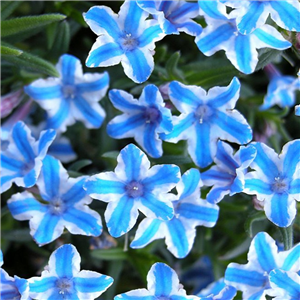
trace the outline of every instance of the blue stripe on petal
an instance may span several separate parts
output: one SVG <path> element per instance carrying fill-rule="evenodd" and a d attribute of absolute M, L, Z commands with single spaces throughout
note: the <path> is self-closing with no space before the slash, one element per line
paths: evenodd
<path fill-rule="evenodd" d="M 228 153 L 224 147 L 226 144 L 220 141 L 219 141 L 217 146 L 217 150 L 216 157 L 220 162 L 230 169 L 235 173 L 236 170 L 239 166 L 237 162 L 233 159 L 233 156 Z"/>
<path fill-rule="evenodd" d="M 88 194 L 123 194 L 125 191 L 125 184 L 121 182 L 117 181 L 99 179 L 94 177 L 90 180 L 87 180 L 84 185 L 84 187 L 86 190 Z M 70 194 L 71 195 L 72 195 L 74 190 L 72 189 L 66 193 L 63 197 L 68 199 Z"/>
<path fill-rule="evenodd" d="M 70 102 L 66 100 L 61 100 L 59 108 L 54 115 L 50 116 L 49 117 L 47 120 L 47 128 L 59 129 L 62 125 L 63 123 L 67 122 L 69 117 L 73 118 L 74 117 L 70 116 Z"/>
<path fill-rule="evenodd" d="M 284 261 L 281 267 L 281 269 L 287 271 L 291 270 L 293 266 L 299 263 L 299 262 L 300 244 L 298 244 L 288 251 L 283 252 L 285 253 L 288 252 L 288 254 L 284 259 Z"/>
<path fill-rule="evenodd" d="M 158 88 L 155 85 L 151 84 L 145 87 L 141 96 L 141 98 L 144 98 L 146 103 L 150 104 L 149 105 L 153 104 L 157 104 L 157 99 L 160 95 Z"/>
<path fill-rule="evenodd" d="M 42 278 L 38 278 L 38 280 L 34 280 L 33 282 L 29 282 L 29 284 L 30 292 L 35 293 L 43 293 L 48 291 L 53 288 L 55 288 L 55 284 L 57 280 L 57 277 L 46 277 Z"/>
<path fill-rule="evenodd" d="M 157 139 L 157 134 L 156 129 L 157 131 L 157 126 L 158 125 L 149 123 L 145 127 L 143 143 L 144 145 L 144 149 L 146 150 L 147 154 L 151 156 L 151 157 L 158 158 L 162 156 L 162 150 L 161 141 Z"/>
<path fill-rule="evenodd" d="M 288 178 L 292 178 L 295 174 L 295 172 L 300 172 L 296 167 L 299 166 L 300 160 L 300 140 L 296 140 L 289 143 L 284 146 L 283 152 L 286 152 L 283 162 L 283 171 L 284 175 Z"/>
<path fill-rule="evenodd" d="M 172 280 L 174 271 L 169 267 L 165 264 L 161 263 L 155 263 L 157 264 L 153 265 L 147 277 L 148 285 L 148 289 L 152 292 L 157 296 L 169 296 L 171 292 L 173 287 L 173 283 Z M 151 284 L 152 289 L 150 290 L 149 285 L 150 281 L 149 278 L 153 273 L 154 278 L 153 283 L 151 282 L 153 286 Z"/>
<path fill-rule="evenodd" d="M 47 209 L 45 205 L 43 205 L 34 198 L 29 198 L 27 197 L 23 199 L 22 198 L 14 201 L 8 201 L 7 205 L 11 213 L 14 217 L 19 219 L 18 216 L 23 214 L 25 213 L 32 212 L 37 211 L 42 212 L 46 212 Z"/>
<path fill-rule="evenodd" d="M 169 14 L 168 19 L 172 20 L 173 22 L 177 19 L 181 19 L 184 16 L 188 14 L 194 13 L 196 16 L 198 13 L 199 8 L 198 3 L 194 2 L 195 3 L 189 2 L 182 2 L 181 5 L 174 10 Z"/>
<path fill-rule="evenodd" d="M 234 49 L 235 53 L 237 66 L 239 70 L 246 74 L 249 74 L 253 72 L 255 67 L 255 61 L 256 57 L 253 52 L 254 51 L 255 51 L 252 45 L 251 46 L 250 36 L 246 35 L 243 35 L 239 34 L 235 39 Z M 228 58 L 230 59 L 229 55 Z"/>
<path fill-rule="evenodd" d="M 38 151 L 39 155 L 45 155 L 48 149 L 48 148 L 52 142 L 55 138 L 56 136 L 56 132 L 53 130 L 48 130 L 41 133 L 40 136 L 38 143 Z"/>
<path fill-rule="evenodd" d="M 299 195 L 300 187 L 300 179 L 295 179 L 297 180 L 293 180 L 290 184 L 289 190 L 289 194 L 296 194 L 295 196 L 297 197 L 298 194 L 298 197 L 297 201 L 300 197 Z"/>
<path fill-rule="evenodd" d="M 62 97 L 61 85 L 48 86 L 42 87 L 38 87 L 31 84 L 32 85 L 25 86 L 24 89 L 25 93 L 27 94 L 35 100 L 37 101 L 44 100 L 48 100 Z"/>
<path fill-rule="evenodd" d="M 75 77 L 76 66 L 78 62 L 80 62 L 77 58 L 71 55 L 66 54 L 62 56 L 61 55 L 61 60 L 62 66 L 61 64 L 62 80 L 64 85 L 74 85 Z"/>
<path fill-rule="evenodd" d="M 230 193 L 230 190 L 231 186 L 229 185 L 225 186 L 219 187 L 213 187 L 209 192 L 206 197 L 206 199 L 209 203 L 214 204 L 220 202 L 224 197 L 226 195 Z"/>
<path fill-rule="evenodd" d="M 128 110 L 126 111 L 133 110 L 139 110 L 143 109 L 137 104 L 132 103 L 130 100 L 132 100 L 131 95 L 126 93 L 127 94 L 123 94 L 126 92 L 120 90 L 114 89 L 109 91 L 109 97 L 113 105 L 118 109 L 123 111 Z M 129 100 L 125 97 L 128 96 Z"/>
<path fill-rule="evenodd" d="M 1 153 L 1 167 L 2 169 L 6 169 L 11 171 L 15 171 L 16 172 L 21 171 L 24 166 L 24 163 L 20 161 L 7 156 Z"/>
<path fill-rule="evenodd" d="M 107 72 L 104 72 L 102 77 L 94 81 L 88 82 L 84 82 L 76 85 L 76 91 L 79 93 L 83 93 L 99 91 L 106 88 L 108 86 L 109 82 L 109 76 Z"/>
<path fill-rule="evenodd" d="M 143 32 L 139 38 L 138 41 L 139 42 L 138 46 L 141 48 L 145 47 L 150 44 L 162 34 L 162 31 L 159 25 L 152 25 Z"/>
<path fill-rule="evenodd" d="M 214 184 L 211 181 L 218 183 L 221 183 L 222 181 L 222 184 L 226 183 L 230 183 L 234 178 L 234 176 L 226 172 L 222 172 L 221 170 L 211 169 L 210 169 L 202 173 L 201 174 L 201 178 L 204 182 L 206 186 L 207 185 L 209 186 Z M 209 181 L 209 183 L 205 182 L 208 181 Z"/>
<path fill-rule="evenodd" d="M 162 11 L 166 14 L 171 6 L 172 5 L 172 1 L 164 0 L 162 0 L 158 8 L 159 11 Z"/>
<path fill-rule="evenodd" d="M 84 183 L 86 182 L 86 178 L 85 177 L 79 180 L 62 195 L 59 197 L 64 201 L 70 206 L 75 204 L 81 200 L 86 196 L 86 192 L 83 188 Z"/>
<path fill-rule="evenodd" d="M 217 1 L 210 1 L 204 0 L 206 1 L 199 0 L 198 3 L 200 8 L 208 17 L 219 20 L 227 20 L 227 17 L 219 10 L 219 6 Z"/>
<path fill-rule="evenodd" d="M 270 195 L 274 192 L 273 191 L 270 184 L 263 181 L 259 179 L 253 178 L 251 179 L 246 179 L 245 182 L 245 189 L 249 189 L 250 191 L 254 191 L 258 193 L 259 194 Z"/>
<path fill-rule="evenodd" d="M 137 32 L 141 25 L 141 24 L 148 15 L 148 14 L 137 5 L 136 1 L 128 1 L 127 3 L 125 2 L 121 7 L 119 15 L 125 15 L 126 17 L 124 23 L 124 31 L 127 33 L 133 34 Z"/>
<path fill-rule="evenodd" d="M 64 278 L 62 277 L 71 278 L 75 275 L 73 271 L 74 268 L 74 272 L 79 266 L 80 262 L 79 255 L 76 249 L 73 245 L 69 244 L 65 244 L 59 248 L 52 254 L 55 258 L 55 271 L 59 278 Z"/>
<path fill-rule="evenodd" d="M 38 176 L 39 170 L 33 169 L 32 169 L 28 172 L 27 172 L 23 179 L 24 183 L 24 186 L 27 187 L 31 187 L 36 183 Z"/>
<path fill-rule="evenodd" d="M 101 293 L 105 290 L 112 284 L 113 280 L 113 279 L 108 276 L 97 274 L 101 276 L 95 277 L 89 276 L 90 272 L 92 276 L 95 272 L 89 271 L 82 271 L 73 279 L 74 281 L 75 287 L 78 292 L 87 294 L 96 292 Z M 85 274 L 86 277 L 80 277 L 81 274 Z"/>
<path fill-rule="evenodd" d="M 183 185 L 183 190 L 180 196 L 180 199 L 178 200 L 181 200 L 190 196 L 194 194 L 195 193 L 199 193 L 200 183 L 200 172 L 196 169 L 190 169 L 190 170 L 184 173 L 181 179 L 181 181 Z"/>
<path fill-rule="evenodd" d="M 177 26 L 179 31 L 182 31 L 190 35 L 195 36 L 200 35 L 202 31 L 202 29 L 201 25 L 193 21 L 188 21 L 190 22 L 185 22 L 180 24 L 180 26 Z"/>

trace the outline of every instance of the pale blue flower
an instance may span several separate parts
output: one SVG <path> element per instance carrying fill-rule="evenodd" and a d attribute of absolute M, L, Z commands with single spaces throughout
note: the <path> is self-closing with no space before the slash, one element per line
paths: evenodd
<path fill-rule="evenodd" d="M 300 116 L 300 105 L 296 105 L 295 108 L 295 115 Z"/>
<path fill-rule="evenodd" d="M 74 246 L 70 244 L 65 244 L 53 252 L 50 257 L 48 267 L 42 272 L 41 277 L 33 277 L 28 280 L 29 282 L 30 296 L 35 299 L 40 300 L 92 300 L 98 297 L 107 290 L 109 286 L 113 283 L 113 279 L 111 277 L 92 271 L 80 270 L 80 255 Z"/>
<path fill-rule="evenodd" d="M 188 296 L 180 283 L 176 272 L 164 263 L 155 263 L 151 268 L 147 276 L 147 288 L 132 290 L 128 292 L 115 296 L 113 300 L 165 300 L 169 299 L 176 300 L 199 300 L 198 296 Z"/>
<path fill-rule="evenodd" d="M 243 292 L 243 299 L 252 300 L 257 299 L 261 300 L 266 299 L 265 295 L 270 292 L 270 287 L 269 275 L 273 269 L 280 269 L 283 271 L 289 271 L 298 272 L 300 269 L 300 244 L 298 244 L 291 249 L 287 251 L 278 252 L 278 249 L 274 240 L 265 232 L 259 232 L 254 238 L 251 243 L 248 254 L 248 263 L 244 265 L 234 263 L 230 263 L 227 268 L 225 274 L 225 283 L 234 287 Z"/>
<path fill-rule="evenodd" d="M 216 153 L 218 139 L 222 139 L 239 144 L 245 144 L 251 141 L 252 137 L 252 131 L 246 120 L 234 107 L 239 97 L 240 83 L 238 79 L 234 78 L 231 82 L 228 87 L 213 87 L 207 92 L 200 87 L 196 86 L 187 86 L 175 81 L 171 82 L 169 86 L 169 96 L 174 105 L 181 112 L 181 116 L 173 116 L 173 123 L 174 127 L 172 132 L 166 135 L 162 134 L 162 138 L 169 142 L 176 143 L 181 140 L 188 140 L 188 151 L 195 164 L 203 168 L 211 164 Z"/>
<path fill-rule="evenodd" d="M 42 165 L 42 161 L 45 156 L 50 145 L 55 137 L 55 131 L 53 130 L 42 131 L 40 135 L 39 140 L 35 140 L 31 135 L 29 128 L 21 121 L 20 121 L 15 124 L 12 130 L 8 140 L 9 143 L 6 149 L 1 154 L 1 187 L 0 189 L 1 193 L 9 189 L 14 182 L 17 186 L 30 187 L 35 184 L 39 175 Z"/>
<path fill-rule="evenodd" d="M 143 9 L 154 16 L 158 21 L 165 34 L 179 34 L 180 32 L 184 32 L 190 35 L 194 36 L 200 34 L 202 31 L 202 26 L 191 19 L 198 16 L 200 14 L 198 12 L 199 8 L 197 3 L 183 1 L 181 0 L 145 0 L 147 1 L 140 0 L 136 0 L 137 4 Z"/>
<path fill-rule="evenodd" d="M 109 85 L 109 77 L 107 72 L 101 73 L 87 73 L 83 74 L 82 67 L 79 59 L 71 55 L 66 54 L 61 56 L 56 67 L 60 75 L 59 78 L 38 79 L 24 88 L 24 91 L 38 103 L 43 108 L 48 112 L 47 127 L 62 131 L 66 131 L 66 127 L 75 123 L 75 121 L 82 121 L 87 128 L 96 128 L 100 127 L 105 117 L 105 113 L 102 107 L 98 103 L 100 99 L 104 97 Z"/>
<path fill-rule="evenodd" d="M 118 164 L 114 172 L 105 172 L 91 176 L 87 181 L 84 187 L 91 197 L 108 203 L 105 213 L 105 217 L 109 233 L 114 237 L 118 237 L 129 231 L 135 224 L 138 217 L 138 210 L 148 217 L 153 218 L 158 218 L 164 220 L 168 220 L 172 218 L 174 214 L 172 202 L 170 200 L 174 198 L 174 195 L 168 193 L 178 182 L 180 178 L 180 172 L 178 167 L 174 165 L 156 165 L 150 168 L 150 163 L 145 154 L 133 144 L 130 144 L 122 149 L 117 159 Z"/>
<path fill-rule="evenodd" d="M 256 195 L 258 200 L 263 202 L 265 212 L 268 219 L 279 227 L 286 227 L 290 225 L 296 216 L 296 201 L 300 201 L 300 170 L 299 166 L 300 160 L 300 140 L 298 139 L 285 144 L 280 155 L 266 145 L 258 142 L 251 144 L 257 149 L 257 154 L 250 167 L 256 171 L 248 173 L 245 177 L 245 187 L 244 192 L 251 195 Z"/>
<path fill-rule="evenodd" d="M 249 34 L 257 28 L 261 27 L 265 24 L 268 17 L 270 15 L 273 21 L 279 26 L 289 31 L 300 31 L 300 22 L 299 20 L 300 4 L 298 0 L 282 0 L 278 1 L 270 0 L 269 1 L 263 0 L 255 1 L 257 0 L 252 0 L 250 1 L 239 1 L 239 7 L 233 12 L 236 17 L 237 27 L 240 33 L 245 34 Z"/>
<path fill-rule="evenodd" d="M 116 117 L 109 122 L 107 126 L 107 132 L 111 137 L 119 139 L 124 138 L 133 137 L 137 142 L 146 152 L 149 155 L 156 158 L 162 156 L 162 142 L 159 138 L 159 133 L 170 133 L 173 127 L 171 113 L 169 109 L 165 108 L 165 104 L 161 95 L 158 89 L 155 85 L 147 85 L 144 89 L 138 101 L 132 95 L 121 90 L 111 90 L 109 93 L 109 97 L 112 103 L 115 107 L 123 112 L 123 114 Z"/>
<path fill-rule="evenodd" d="M 135 1 L 126 0 L 121 7 L 118 15 L 113 12 L 109 7 L 103 6 L 93 6 L 88 12 L 83 15 L 85 20 L 93 32 L 99 36 L 92 47 L 86 62 L 87 67 L 105 67 L 115 65 L 121 63 L 127 76 L 135 82 L 140 83 L 146 81 L 152 73 L 154 67 L 153 52 L 155 46 L 155 42 L 160 40 L 165 36 L 156 20 L 145 20 L 150 15 L 140 8 Z"/>
<path fill-rule="evenodd" d="M 246 171 L 250 164 L 253 160 L 256 154 L 256 148 L 250 145 L 246 147 L 241 147 L 233 156 L 233 149 L 227 144 L 221 141 L 218 141 L 217 148 L 217 152 L 214 158 L 215 165 L 208 170 L 201 174 L 201 177 L 204 185 L 209 186 L 213 186 L 207 195 L 206 200 L 211 203 L 217 203 L 221 201 L 225 195 L 229 194 L 231 196 L 237 193 L 241 193 L 243 191 L 245 182 L 244 177 Z"/>
<path fill-rule="evenodd" d="M 33 195 L 26 191 L 13 195 L 8 201 L 8 207 L 14 218 L 18 220 L 29 220 L 30 228 L 30 233 L 36 242 L 40 245 L 46 244 L 58 238 L 66 227 L 70 233 L 75 234 L 98 236 L 102 230 L 101 218 L 97 212 L 90 209 L 87 205 L 91 203 L 92 199 L 88 196 L 83 188 L 83 185 L 87 177 L 85 176 L 74 178 L 69 178 L 68 174 L 59 161 L 48 155 L 43 161 L 43 165 L 40 176 L 37 182 L 37 186 L 40 192 L 40 195 L 45 203 L 42 203 L 35 199 Z"/>
<path fill-rule="evenodd" d="M 177 199 L 173 201 L 174 211 L 174 217 L 169 220 L 163 220 L 151 218 L 145 218 L 140 224 L 137 230 L 136 235 L 130 246 L 133 248 L 142 248 L 154 240 L 162 238 L 165 238 L 168 249 L 176 258 L 183 258 L 188 255 L 192 248 L 196 234 L 195 227 L 200 225 L 208 227 L 212 227 L 215 225 L 218 218 L 219 209 L 217 205 L 211 204 L 200 198 L 200 189 L 201 183 L 199 170 L 195 169 L 191 169 L 182 176 L 181 180 L 176 187 L 178 194 Z"/>

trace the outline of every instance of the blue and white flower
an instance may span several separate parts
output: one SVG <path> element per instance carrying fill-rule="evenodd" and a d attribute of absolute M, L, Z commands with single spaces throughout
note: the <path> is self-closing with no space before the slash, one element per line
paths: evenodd
<path fill-rule="evenodd" d="M 111 137 L 119 139 L 124 138 L 133 137 L 140 146 L 152 157 L 159 158 L 162 154 L 162 142 L 159 138 L 159 133 L 169 133 L 173 128 L 171 111 L 163 106 L 165 105 L 162 97 L 158 89 L 155 85 L 147 85 L 144 89 L 139 99 L 140 100 L 134 99 L 132 95 L 122 90 L 111 90 L 109 93 L 109 97 L 114 106 L 125 114 L 117 116 L 108 123 L 107 128 L 107 132 Z"/>
<path fill-rule="evenodd" d="M 253 239 L 250 246 L 248 256 L 248 263 L 244 265 L 234 263 L 230 263 L 227 268 L 225 274 L 225 284 L 230 285 L 243 292 L 243 299 L 251 300 L 258 299 L 262 300 L 265 299 L 265 295 L 271 291 L 270 288 L 269 274 L 275 269 L 280 269 L 283 271 L 287 271 L 298 272 L 300 269 L 300 244 L 298 244 L 291 249 L 287 251 L 278 252 L 278 249 L 274 240 L 265 232 L 260 232 Z"/>
<path fill-rule="evenodd" d="M 300 171 L 299 167 L 300 159 L 300 140 L 294 140 L 284 145 L 284 146 L 280 155 L 266 145 L 258 142 L 251 144 L 257 149 L 257 154 L 250 167 L 256 171 L 250 172 L 245 176 L 245 187 L 244 192 L 251 195 L 256 195 L 259 201 L 264 201 L 264 208 L 267 218 L 279 227 L 286 227 L 290 225 L 296 216 L 296 201 L 300 201 Z"/>
<path fill-rule="evenodd" d="M 43 245 L 51 242 L 59 237 L 63 232 L 65 227 L 70 233 L 75 234 L 98 236 L 101 234 L 102 228 L 101 219 L 98 213 L 90 209 L 87 205 L 91 203 L 92 199 L 88 196 L 83 188 L 83 185 L 87 177 L 85 176 L 74 178 L 69 178 L 68 174 L 59 161 L 49 155 L 43 161 L 43 167 L 37 183 L 42 199 L 46 202 L 45 204 L 40 202 L 30 193 L 26 191 L 13 195 L 8 202 L 8 207 L 14 218 L 18 220 L 29 220 L 30 228 L 30 233 L 39 245 Z"/>
<path fill-rule="evenodd" d="M 134 225 L 138 217 L 138 210 L 148 217 L 153 218 L 158 218 L 164 220 L 170 220 L 174 215 L 173 205 L 171 201 L 175 195 L 167 193 L 178 183 L 180 176 L 180 171 L 178 167 L 174 165 L 156 165 L 150 168 L 150 163 L 145 154 L 133 144 L 130 144 L 122 149 L 117 159 L 118 164 L 114 172 L 105 172 L 91 176 L 87 181 L 84 187 L 91 197 L 108 203 L 105 213 L 105 217 L 109 233 L 114 237 L 118 237 L 129 231 Z"/>
<path fill-rule="evenodd" d="M 228 87 L 213 87 L 207 92 L 200 87 L 196 86 L 187 86 L 175 81 L 171 82 L 169 86 L 169 96 L 171 101 L 181 113 L 181 116 L 173 116 L 173 130 L 169 135 L 161 134 L 162 139 L 176 144 L 179 140 L 188 140 L 188 151 L 195 164 L 203 168 L 211 164 L 216 153 L 218 138 L 223 139 L 240 144 L 245 144 L 251 141 L 252 137 L 252 131 L 246 120 L 234 107 L 239 97 L 240 83 L 238 79 L 234 78 L 231 82 Z"/>
<path fill-rule="evenodd" d="M 269 275 L 270 287 L 271 285 L 272 290 L 268 293 L 269 295 L 275 297 L 271 299 L 278 300 L 295 300 L 300 299 L 300 276 L 295 272 L 288 271 L 284 271 L 280 269 L 276 269 L 272 271 L 271 271 Z"/>
<path fill-rule="evenodd" d="M 250 164 L 253 160 L 256 154 L 256 148 L 250 145 L 246 147 L 242 146 L 233 156 L 233 149 L 227 144 L 219 140 L 217 146 L 217 152 L 214 161 L 216 164 L 206 171 L 201 174 L 201 177 L 204 185 L 209 186 L 213 186 L 207 195 L 206 200 L 210 203 L 217 203 L 221 201 L 224 197 L 224 196 L 229 194 L 231 196 L 237 193 L 241 193 L 244 188 L 244 182 L 245 184 L 244 176 Z"/>
<path fill-rule="evenodd" d="M 256 49 L 267 48 L 271 48 L 280 50 L 284 50 L 291 47 L 291 43 L 285 40 L 279 32 L 273 27 L 267 24 L 264 25 L 258 28 L 248 35 L 244 35 L 238 31 L 236 21 L 234 15 L 234 11 L 228 15 L 223 4 L 215 1 L 203 1 L 199 0 L 200 12 L 204 12 L 206 21 L 208 25 L 204 28 L 202 33 L 196 37 L 195 42 L 202 53 L 207 56 L 210 56 L 220 50 L 224 50 L 227 57 L 238 70 L 246 74 L 253 73 L 258 62 L 258 54 Z"/>
<path fill-rule="evenodd" d="M 80 270 L 80 255 L 74 246 L 70 244 L 65 244 L 53 252 L 50 257 L 48 267 L 42 272 L 41 277 L 33 277 L 28 280 L 29 282 L 30 296 L 35 299 L 40 300 L 48 300 L 52 299 L 59 300 L 63 300 L 67 299 L 72 300 L 78 300 L 82 299 L 87 300 L 92 300 L 98 297 L 107 290 L 109 286 L 113 283 L 113 279 L 111 277 L 92 271 Z"/>
<path fill-rule="evenodd" d="M 200 189 L 201 183 L 199 170 L 195 169 L 191 169 L 182 176 L 181 180 L 176 187 L 178 192 L 178 199 L 173 201 L 174 211 L 174 217 L 169 220 L 163 220 L 152 218 L 145 218 L 140 224 L 137 230 L 136 235 L 130 246 L 133 248 L 142 248 L 154 240 L 166 237 L 166 242 L 168 249 L 175 257 L 180 258 L 186 257 L 192 248 L 196 234 L 195 227 L 200 225 L 208 227 L 212 227 L 215 225 L 218 218 L 219 209 L 217 205 L 210 204 L 200 198 Z"/>
<path fill-rule="evenodd" d="M 141 83 L 147 80 L 151 74 L 154 68 L 153 51 L 155 47 L 155 42 L 160 40 L 165 36 L 156 20 L 145 20 L 150 15 L 138 6 L 136 1 L 126 0 L 121 7 L 118 15 L 113 12 L 109 7 L 103 6 L 93 6 L 88 12 L 83 15 L 85 20 L 93 32 L 99 36 L 93 46 L 86 61 L 87 67 L 105 67 L 115 65 L 121 63 L 127 76 L 135 82 Z"/>
<path fill-rule="evenodd" d="M 136 0 L 137 4 L 143 9 L 154 16 L 153 17 L 158 20 L 158 21 L 165 34 L 179 34 L 180 32 L 184 32 L 190 35 L 195 36 L 201 33 L 202 29 L 201 25 L 192 20 L 200 14 L 198 12 L 199 8 L 197 3 L 183 1 L 181 0 L 145 0 L 147 1 L 140 0 Z"/>
<path fill-rule="evenodd" d="M 261 28 L 265 24 L 268 17 L 270 15 L 273 21 L 279 26 L 289 31 L 300 31 L 300 25 L 299 18 L 300 4 L 298 0 L 282 0 L 278 1 L 268 0 L 261 1 L 254 0 L 256 1 L 239 1 L 240 3 L 239 7 L 233 12 L 236 17 L 237 27 L 240 33 L 245 34 L 249 34 L 257 28 Z"/>
<path fill-rule="evenodd" d="M 9 189 L 13 183 L 22 187 L 30 187 L 35 184 L 39 175 L 42 165 L 42 161 L 45 156 L 50 145 L 55 137 L 55 131 L 53 130 L 42 131 L 40 135 L 39 140 L 35 140 L 31 135 L 29 128 L 21 121 L 20 121 L 15 124 L 12 130 L 8 140 L 9 143 L 5 151 L 1 152 L 1 186 L 0 191 L 2 193 Z"/>
<path fill-rule="evenodd" d="M 295 108 L 295 115 L 300 116 L 300 105 L 296 105 Z"/>
<path fill-rule="evenodd" d="M 104 110 L 98 103 L 100 99 L 104 97 L 109 85 L 109 77 L 107 72 L 101 73 L 87 73 L 83 74 L 82 67 L 79 59 L 71 55 L 66 54 L 61 56 L 56 67 L 60 75 L 59 78 L 38 79 L 24 88 L 24 91 L 38 103 L 42 108 L 46 110 L 48 114 L 47 127 L 62 131 L 66 131 L 66 127 L 75 123 L 75 121 L 82 121 L 87 128 L 99 128 L 104 120 L 105 114 Z"/>
<path fill-rule="evenodd" d="M 164 263 L 155 263 L 151 268 L 148 273 L 147 278 L 147 288 L 132 290 L 128 292 L 115 296 L 114 300 L 152 300 L 161 299 L 192 300 L 199 300 L 198 296 L 188 296 L 180 283 L 176 272 Z"/>

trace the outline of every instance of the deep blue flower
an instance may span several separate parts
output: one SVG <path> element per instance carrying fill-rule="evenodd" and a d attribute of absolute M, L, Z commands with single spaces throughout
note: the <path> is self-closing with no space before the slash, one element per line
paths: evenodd
<path fill-rule="evenodd" d="M 9 189 L 14 182 L 17 186 L 30 187 L 35 184 L 39 175 L 42 165 L 42 161 L 45 156 L 50 145 L 55 137 L 55 131 L 53 130 L 42 131 L 39 138 L 37 141 L 33 138 L 29 129 L 22 121 L 18 121 L 14 126 L 8 139 L 9 143 L 6 149 L 1 154 L 1 193 Z"/>
<path fill-rule="evenodd" d="M 294 140 L 284 145 L 284 146 L 280 155 L 263 143 L 251 143 L 257 149 L 257 154 L 250 167 L 256 171 L 250 172 L 245 176 L 245 188 L 244 192 L 252 195 L 256 195 L 258 200 L 263 202 L 265 212 L 268 219 L 279 227 L 286 227 L 290 225 L 296 216 L 296 201 L 300 201 L 300 173 L 299 169 L 300 157 L 300 140 Z"/>
<path fill-rule="evenodd" d="M 37 183 L 41 196 L 45 203 L 42 203 L 35 199 L 33 195 L 27 191 L 13 195 L 8 202 L 8 207 L 15 219 L 20 220 L 29 220 L 31 229 L 30 233 L 39 245 L 43 245 L 49 243 L 59 237 L 63 232 L 65 227 L 73 234 L 99 236 L 102 230 L 102 226 L 100 217 L 98 213 L 90 209 L 87 205 L 91 203 L 92 199 L 88 196 L 83 188 L 83 185 L 87 177 L 85 176 L 74 178 L 69 178 L 68 174 L 59 161 L 48 155 L 43 161 L 43 165 L 40 176 Z"/>
<path fill-rule="evenodd" d="M 162 156 L 162 142 L 159 138 L 159 133 L 170 133 L 173 127 L 172 122 L 172 118 L 170 110 L 166 108 L 161 95 L 158 89 L 155 85 L 147 85 L 144 89 L 139 99 L 139 100 L 133 98 L 132 95 L 121 90 L 111 90 L 109 93 L 109 97 L 115 107 L 123 112 L 124 114 L 118 116 L 111 120 L 107 126 L 107 132 L 111 137 L 120 139 L 123 138 L 133 137 L 137 142 L 147 153 L 149 155 L 156 158 Z"/>
<path fill-rule="evenodd" d="M 169 86 L 169 95 L 170 99 L 176 107 L 182 115 L 173 117 L 173 123 L 174 127 L 172 132 L 166 135 L 162 134 L 162 138 L 169 142 L 176 143 L 180 140 L 188 140 L 188 152 L 197 166 L 205 167 L 211 164 L 216 153 L 218 138 L 223 139 L 240 144 L 245 144 L 251 141 L 252 137 L 252 130 L 243 116 L 234 108 L 239 96 L 240 87 L 240 83 L 238 79 L 234 78 L 228 87 L 213 87 L 207 92 L 200 87 L 196 86 L 187 86 L 175 81 L 171 82 Z"/>
<path fill-rule="evenodd" d="M 99 36 L 93 46 L 86 61 L 87 67 L 105 67 L 115 65 L 121 63 L 127 76 L 135 82 L 140 83 L 146 81 L 151 74 L 154 68 L 153 53 L 156 41 L 160 40 L 165 36 L 156 20 L 146 20 L 149 14 L 140 8 L 135 1 L 126 0 L 121 7 L 118 16 L 109 7 L 103 6 L 93 6 L 88 12 L 83 15 L 85 20 L 92 30 Z"/>
<path fill-rule="evenodd" d="M 113 283 L 113 279 L 111 277 L 92 271 L 80 270 L 80 258 L 79 254 L 74 246 L 70 244 L 65 244 L 53 252 L 50 257 L 47 269 L 42 272 L 41 277 L 33 277 L 29 279 L 29 292 L 31 297 L 38 300 L 92 300 L 98 297 Z"/>
<path fill-rule="evenodd" d="M 109 233 L 114 237 L 118 237 L 129 231 L 135 224 L 138 217 L 138 210 L 148 217 L 153 218 L 158 218 L 164 220 L 168 220 L 172 218 L 174 214 L 172 202 L 170 201 L 174 195 L 168 193 L 176 184 L 180 178 L 180 172 L 178 167 L 174 165 L 156 165 L 150 168 L 150 163 L 145 154 L 133 144 L 130 144 L 122 149 L 118 157 L 118 164 L 114 172 L 104 172 L 90 177 L 87 181 L 84 187 L 91 197 L 108 203 L 105 213 L 105 217 Z"/>
<path fill-rule="evenodd" d="M 25 87 L 24 91 L 38 103 L 43 108 L 48 112 L 47 127 L 62 131 L 66 131 L 66 126 L 74 124 L 76 120 L 83 122 L 87 128 L 97 128 L 101 126 L 105 116 L 105 112 L 98 102 L 105 94 L 108 88 L 109 80 L 108 73 L 87 73 L 83 74 L 82 67 L 79 59 L 71 55 L 65 54 L 60 57 L 59 62 L 56 67 L 60 75 L 59 78 L 40 79 Z"/>
<path fill-rule="evenodd" d="M 165 237 L 168 249 L 175 257 L 180 258 L 186 257 L 192 248 L 196 234 L 195 227 L 200 225 L 208 227 L 212 227 L 215 225 L 218 218 L 219 209 L 217 205 L 209 204 L 207 201 L 200 199 L 200 189 L 201 183 L 199 170 L 191 169 L 182 176 L 181 180 L 176 187 L 178 192 L 177 199 L 173 201 L 174 211 L 174 217 L 169 220 L 163 220 L 151 218 L 144 219 L 140 224 L 137 230 L 136 235 L 130 246 L 133 248 L 142 248 L 154 240 Z"/>

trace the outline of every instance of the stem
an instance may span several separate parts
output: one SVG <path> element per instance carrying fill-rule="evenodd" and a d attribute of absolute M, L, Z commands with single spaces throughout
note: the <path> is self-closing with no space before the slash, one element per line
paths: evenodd
<path fill-rule="evenodd" d="M 125 234 L 124 249 L 123 248 L 124 252 L 128 251 L 128 233 Z"/>
<path fill-rule="evenodd" d="M 284 249 L 287 250 L 291 249 L 293 246 L 293 225 L 289 225 L 291 226 L 284 228 L 285 227 L 281 227 L 279 228 L 282 235 L 284 245 Z"/>

